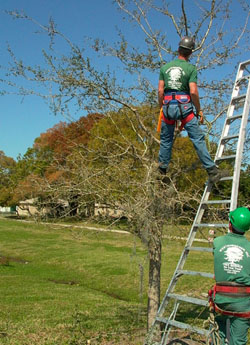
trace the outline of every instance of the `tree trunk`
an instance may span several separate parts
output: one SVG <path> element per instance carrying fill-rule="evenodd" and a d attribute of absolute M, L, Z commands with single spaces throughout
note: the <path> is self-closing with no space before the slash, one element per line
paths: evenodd
<path fill-rule="evenodd" d="M 160 303 L 160 283 L 161 261 L 161 236 L 158 234 L 154 234 L 149 242 L 149 275 L 148 298 L 147 321 L 148 330 L 150 328 L 153 322 L 159 307 Z"/>

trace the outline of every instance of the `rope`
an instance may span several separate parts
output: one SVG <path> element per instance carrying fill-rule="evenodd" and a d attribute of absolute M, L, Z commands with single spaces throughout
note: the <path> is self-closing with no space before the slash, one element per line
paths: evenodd
<path fill-rule="evenodd" d="M 209 332 L 206 340 L 206 344 L 209 345 L 219 345 L 221 344 L 220 340 L 219 329 L 218 323 L 215 320 L 215 315 L 213 306 L 210 305 L 209 310 L 209 316 L 207 320 L 203 322 L 204 329 L 207 325 L 209 329 Z"/>

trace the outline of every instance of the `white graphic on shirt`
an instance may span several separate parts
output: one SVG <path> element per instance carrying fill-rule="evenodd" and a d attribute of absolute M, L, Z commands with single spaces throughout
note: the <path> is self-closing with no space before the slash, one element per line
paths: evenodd
<path fill-rule="evenodd" d="M 224 253 L 224 259 L 227 261 L 223 263 L 224 271 L 231 274 L 236 274 L 242 271 L 243 266 L 238 263 L 239 262 L 243 259 L 244 255 L 244 251 L 241 247 L 233 245 L 229 245 L 222 248 L 226 249 Z"/>
<path fill-rule="evenodd" d="M 183 68 L 177 67 L 171 67 L 164 73 L 168 74 L 169 79 L 168 82 L 168 87 L 174 89 L 178 89 L 180 88 L 182 84 L 181 79 L 182 75 L 185 75 L 185 72 L 181 69 Z"/>

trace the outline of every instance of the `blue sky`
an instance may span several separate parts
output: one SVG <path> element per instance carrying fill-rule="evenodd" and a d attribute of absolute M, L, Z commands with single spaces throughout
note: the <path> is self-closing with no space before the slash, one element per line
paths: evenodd
<path fill-rule="evenodd" d="M 122 16 L 118 12 L 111 0 L 14 0 L 2 1 L 0 2 L 0 33 L 1 43 L 0 48 L 1 58 L 0 62 L 1 66 L 8 66 L 10 58 L 7 52 L 7 46 L 10 45 L 18 58 L 20 58 L 29 63 L 38 65 L 42 62 L 41 49 L 47 47 L 48 40 L 45 34 L 34 34 L 37 29 L 33 24 L 25 21 L 14 20 L 4 12 L 7 10 L 14 10 L 23 11 L 27 14 L 43 24 L 47 24 L 51 16 L 57 25 L 58 29 L 64 33 L 80 46 L 84 36 L 97 37 L 110 40 L 114 40 L 116 36 L 115 26 L 126 32 L 127 38 L 134 43 L 140 45 L 140 36 L 135 34 L 126 21 L 122 20 Z M 28 147 L 32 147 L 35 138 L 60 121 L 66 121 L 61 115 L 56 116 L 51 113 L 48 106 L 40 97 L 30 96 L 23 99 L 19 96 L 13 94 L 0 97 L 1 104 L 0 129 L 0 149 L 8 156 L 15 158 L 20 154 L 23 155 L 26 151 Z M 75 115 L 75 119 L 87 113 L 82 112 Z M 153 82 L 157 88 L 158 78 L 158 74 Z M 245 54 L 240 61 L 243 61 L 247 59 Z M 240 15 L 236 18 L 240 19 Z"/>
<path fill-rule="evenodd" d="M 91 1 L 73 0 L 69 1 L 61 0 L 9 0 L 0 2 L 0 32 L 1 44 L 0 48 L 1 58 L 0 64 L 7 66 L 10 57 L 6 51 L 8 43 L 17 55 L 25 61 L 38 64 L 42 61 L 40 51 L 42 47 L 46 47 L 47 40 L 45 35 L 37 34 L 33 34 L 37 29 L 35 26 L 27 22 L 13 19 L 5 13 L 5 10 L 22 10 L 30 16 L 43 24 L 47 24 L 51 15 L 57 24 L 58 28 L 74 41 L 80 43 L 83 36 L 103 37 L 111 37 L 115 35 L 114 26 L 120 24 L 120 19 L 117 11 L 109 0 L 95 0 Z M 35 96 L 24 97 L 24 99 L 16 95 L 6 95 L 1 97 L 0 148 L 6 155 L 15 158 L 20 154 L 24 154 L 28 147 L 32 147 L 35 138 L 60 121 L 65 121 L 65 118 L 51 114 L 48 105 L 42 100 Z M 83 113 L 80 115 L 87 115 Z"/>

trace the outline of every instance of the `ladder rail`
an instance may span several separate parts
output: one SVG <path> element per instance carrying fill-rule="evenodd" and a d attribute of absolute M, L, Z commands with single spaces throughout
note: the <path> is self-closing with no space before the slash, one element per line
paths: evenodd
<path fill-rule="evenodd" d="M 197 228 L 196 224 L 200 224 L 203 214 L 205 210 L 202 204 L 202 202 L 207 201 L 212 188 L 210 184 L 208 184 L 205 188 L 199 207 L 192 225 L 192 227 L 186 242 L 185 247 L 186 248 L 191 247 L 192 244 L 195 238 L 195 233 L 194 228 Z M 169 293 L 174 291 L 174 288 L 176 284 L 177 280 L 178 271 L 182 269 L 185 263 L 185 261 L 187 254 L 187 250 L 184 250 L 178 262 L 172 279 L 167 289 L 164 297 L 166 297 Z M 161 316 L 164 311 L 167 304 L 168 300 L 167 298 L 163 298 L 162 302 L 159 308 L 157 315 Z"/>
<path fill-rule="evenodd" d="M 250 79 L 249 79 L 247 91 L 246 98 L 243 110 L 243 114 L 241 124 L 239 135 L 238 143 L 236 153 L 237 159 L 235 163 L 234 170 L 232 187 L 231 196 L 231 202 L 230 211 L 231 211 L 237 208 L 238 192 L 239 188 L 240 176 L 240 169 L 243 155 L 245 136 L 246 138 L 246 131 L 247 125 L 250 109 Z"/>
<path fill-rule="evenodd" d="M 226 117 L 230 119 L 233 115 L 235 108 L 235 104 L 233 104 L 233 99 L 238 96 L 240 89 L 239 85 L 238 87 L 237 84 L 237 80 L 240 78 L 242 78 L 244 70 L 242 69 L 240 65 L 239 65 L 237 73 L 234 84 L 234 86 L 231 98 L 230 103 L 228 108 Z M 222 137 L 224 137 L 228 136 L 230 125 L 226 120 L 225 122 L 222 131 L 222 132 L 215 157 L 215 161 L 220 157 L 221 157 L 224 150 L 225 144 L 226 143 L 222 143 Z"/>
<path fill-rule="evenodd" d="M 169 293 L 174 291 L 175 286 L 177 282 L 178 273 L 184 266 L 188 252 L 187 248 L 191 246 L 195 238 L 196 232 L 194 229 L 195 227 L 197 230 L 197 224 L 200 224 L 203 215 L 205 210 L 202 204 L 202 202 L 207 201 L 208 198 L 212 188 L 211 184 L 208 184 L 205 188 L 199 207 L 192 225 L 192 227 L 186 242 L 185 246 L 186 250 L 183 251 L 181 256 L 178 262 L 174 273 L 171 281 L 167 289 L 164 297 L 158 311 L 157 315 L 162 316 L 162 312 L 163 313 L 168 302 L 168 300 L 167 296 Z"/>

